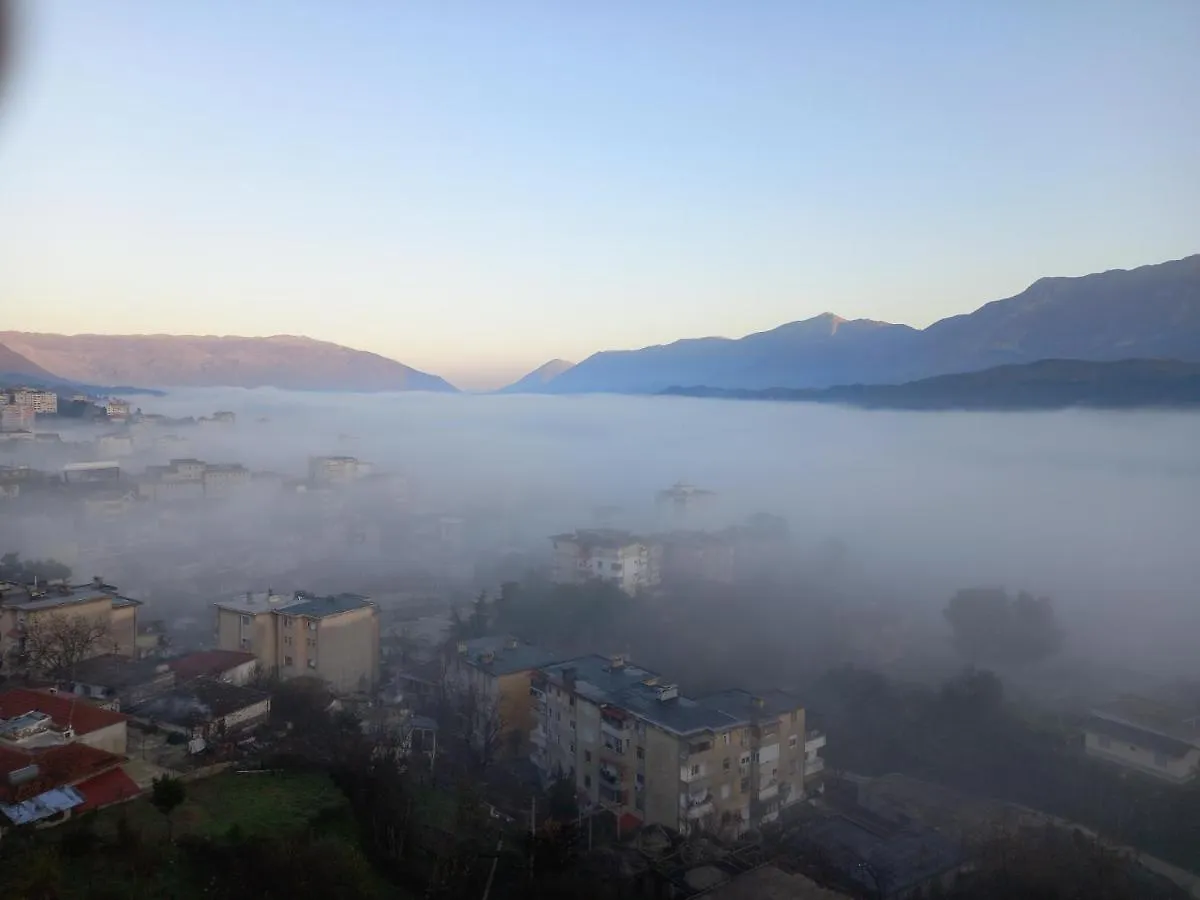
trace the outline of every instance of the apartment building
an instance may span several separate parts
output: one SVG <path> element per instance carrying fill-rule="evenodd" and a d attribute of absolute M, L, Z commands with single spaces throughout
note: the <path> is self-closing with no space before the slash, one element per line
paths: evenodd
<path fill-rule="evenodd" d="M 102 632 L 86 650 L 85 657 L 113 654 L 132 658 L 136 657 L 137 613 L 140 602 L 120 595 L 116 587 L 97 578 L 85 585 L 52 584 L 34 588 L 10 585 L 0 590 L 0 660 L 5 668 L 20 667 L 30 630 L 39 626 L 52 627 L 55 619 L 65 620 L 88 619 L 100 624 Z"/>
<path fill-rule="evenodd" d="M 348 693 L 371 688 L 379 682 L 380 642 L 378 607 L 367 598 L 347 593 L 321 598 L 304 592 L 283 596 L 267 592 L 216 603 L 218 647 L 223 650 L 252 652 L 265 670 L 286 678 L 304 675 L 322 678 L 338 693 Z"/>
<path fill-rule="evenodd" d="M 539 669 L 554 662 L 556 657 L 553 652 L 510 636 L 489 636 L 457 643 L 456 652 L 447 665 L 446 678 L 448 685 L 456 691 L 472 693 L 477 711 L 484 717 L 496 717 L 500 726 L 499 743 L 504 752 L 523 756 L 529 752 L 529 737 L 535 727 L 535 712 L 530 702 L 532 677 Z"/>
<path fill-rule="evenodd" d="M 53 415 L 58 413 L 58 395 L 53 391 L 24 387 L 12 390 L 12 401 L 14 405 L 30 409 L 39 414 L 46 414 Z"/>
<path fill-rule="evenodd" d="M 130 404 L 126 401 L 115 398 L 111 398 L 105 402 L 105 414 L 110 419 L 124 420 L 129 418 L 131 410 Z"/>
<path fill-rule="evenodd" d="M 235 495 L 249 486 L 251 481 L 251 473 L 246 467 L 240 464 L 215 464 L 206 466 L 202 478 L 205 497 L 222 498 Z"/>
<path fill-rule="evenodd" d="M 536 726 L 530 736 L 535 748 L 531 758 L 547 782 L 559 776 L 573 779 L 584 806 L 603 808 L 645 824 L 657 823 L 685 832 L 701 827 L 734 835 L 778 818 L 781 809 L 806 797 L 806 756 L 816 760 L 823 735 L 806 735 L 804 709 L 796 698 L 781 691 L 757 697 L 739 689 L 690 700 L 655 673 L 627 663 L 619 657 L 587 656 L 543 667 L 530 680 Z"/>
<path fill-rule="evenodd" d="M 701 531 L 675 531 L 655 537 L 655 542 L 662 550 L 651 558 L 659 561 L 661 581 L 668 583 L 711 582 L 729 584 L 734 582 L 736 574 L 736 546 L 733 536 L 727 532 L 717 533 Z"/>
<path fill-rule="evenodd" d="M 591 529 L 556 535 L 551 538 L 554 554 L 552 580 L 559 584 L 580 584 L 594 579 L 613 584 L 629 595 L 658 584 L 658 567 L 654 563 L 654 544 L 628 532 L 610 529 Z"/>
<path fill-rule="evenodd" d="M 9 433 L 22 432 L 30 432 L 34 430 L 37 412 L 32 408 L 13 404 L 7 404 L 0 408 L 0 431 Z"/>
<path fill-rule="evenodd" d="M 350 456 L 319 456 L 309 458 L 309 481 L 315 486 L 329 486 L 349 484 L 370 474 L 373 470 L 372 465 Z"/>

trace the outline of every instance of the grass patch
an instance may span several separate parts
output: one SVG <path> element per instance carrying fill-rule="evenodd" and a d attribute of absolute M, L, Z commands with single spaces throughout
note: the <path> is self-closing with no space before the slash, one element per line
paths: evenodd
<path fill-rule="evenodd" d="M 348 804 L 344 797 L 325 774 L 288 772 L 253 774 L 226 773 L 186 784 L 186 801 L 172 814 L 175 837 L 188 834 L 214 838 L 222 836 L 235 826 L 247 836 L 277 836 L 303 828 L 312 818 L 325 811 L 345 810 Z M 105 835 L 115 833 L 117 820 L 124 815 L 130 825 L 148 838 L 166 838 L 167 821 L 152 805 L 146 796 L 130 803 L 103 811 L 97 823 L 97 831 Z"/>

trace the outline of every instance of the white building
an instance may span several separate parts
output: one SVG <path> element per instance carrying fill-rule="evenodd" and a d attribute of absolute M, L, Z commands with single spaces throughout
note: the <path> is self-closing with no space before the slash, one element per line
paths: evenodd
<path fill-rule="evenodd" d="M 107 417 L 111 419 L 127 419 L 130 414 L 130 404 L 126 401 L 115 398 L 110 398 L 105 405 L 105 412 Z"/>
<path fill-rule="evenodd" d="M 561 584 L 578 584 L 594 579 L 614 584 L 631 596 L 640 589 L 652 587 L 657 583 L 657 568 L 651 565 L 651 548 L 648 542 L 627 532 L 607 529 L 579 530 L 572 534 L 555 535 L 551 539 L 554 551 L 553 582 Z"/>
<path fill-rule="evenodd" d="M 1181 711 L 1169 706 L 1138 697 L 1124 697 L 1092 711 L 1084 726 L 1084 749 L 1088 755 L 1120 765 L 1169 782 L 1181 783 L 1193 781 L 1200 772 L 1200 716 Z"/>
<path fill-rule="evenodd" d="M 373 472 L 372 465 L 350 456 L 321 456 L 309 458 L 309 480 L 315 485 L 326 485 L 349 484 Z"/>

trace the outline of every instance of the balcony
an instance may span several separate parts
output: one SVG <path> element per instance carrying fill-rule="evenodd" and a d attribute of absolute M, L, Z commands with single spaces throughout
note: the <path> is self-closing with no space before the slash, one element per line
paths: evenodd
<path fill-rule="evenodd" d="M 685 765 L 680 767 L 680 781 L 688 784 L 697 782 L 703 779 L 707 776 L 703 766 L 697 767 L 697 771 L 693 772 L 693 767 Z"/>
<path fill-rule="evenodd" d="M 777 796 L 779 792 L 779 783 L 777 779 L 770 779 L 768 782 L 760 786 L 757 798 L 761 801 L 766 801 Z"/>
<path fill-rule="evenodd" d="M 805 777 L 813 776 L 822 772 L 825 768 L 825 760 L 820 757 L 814 757 L 810 758 L 806 758 L 804 762 L 804 773 Z"/>
<path fill-rule="evenodd" d="M 808 732 L 805 738 L 805 750 L 807 754 L 812 754 L 826 746 L 826 735 L 822 732 L 815 730 Z"/>

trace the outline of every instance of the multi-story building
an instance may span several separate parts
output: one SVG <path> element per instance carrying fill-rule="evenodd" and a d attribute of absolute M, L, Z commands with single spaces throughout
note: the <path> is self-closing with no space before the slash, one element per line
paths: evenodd
<path fill-rule="evenodd" d="M 659 561 L 661 581 L 671 583 L 682 583 L 704 581 L 728 584 L 735 581 L 736 544 L 733 536 L 726 532 L 716 533 L 701 531 L 675 531 L 655 537 L 661 552 L 652 555 L 652 560 Z"/>
<path fill-rule="evenodd" d="M 9 587 L 0 594 L 0 657 L 6 669 L 13 666 L 20 668 L 27 648 L 26 639 L 31 630 L 39 627 L 53 628 L 58 620 L 69 622 L 88 620 L 96 625 L 94 637 L 82 651 L 82 658 L 111 654 L 136 658 L 137 610 L 141 602 L 119 595 L 117 588 L 97 578 L 88 584 L 74 587 L 64 584 L 52 584 L 39 587 Z"/>
<path fill-rule="evenodd" d="M 58 411 L 58 395 L 52 391 L 26 387 L 15 389 L 12 393 L 12 404 L 31 409 L 40 414 L 55 415 Z"/>
<path fill-rule="evenodd" d="M 62 467 L 63 481 L 70 484 L 85 484 L 106 483 L 111 485 L 121 481 L 120 463 L 116 461 L 95 461 L 91 462 L 70 463 Z"/>
<path fill-rule="evenodd" d="M 0 408 L 0 431 L 12 433 L 17 432 L 30 432 L 34 430 L 37 413 L 33 408 L 14 404 L 8 404 Z"/>
<path fill-rule="evenodd" d="M 551 538 L 554 552 L 553 581 L 560 584 L 578 584 L 594 579 L 614 584 L 630 595 L 657 584 L 657 566 L 653 565 L 653 544 L 628 532 L 608 529 L 579 530 L 572 534 L 559 534 Z"/>
<path fill-rule="evenodd" d="M 105 404 L 105 413 L 108 418 L 113 419 L 125 420 L 129 418 L 131 409 L 130 404 L 126 401 L 115 398 L 109 398 Z"/>
<path fill-rule="evenodd" d="M 657 823 L 687 832 L 699 826 L 732 834 L 775 820 L 782 808 L 806 796 L 806 756 L 816 759 L 823 736 L 805 733 L 805 711 L 797 699 L 781 691 L 758 697 L 737 689 L 694 700 L 680 695 L 677 686 L 663 682 L 657 674 L 614 658 L 587 656 L 540 668 L 530 683 L 536 719 L 531 738 L 536 748 L 531 757 L 546 782 L 560 776 L 572 779 L 585 806 L 607 808 L 620 818 L 631 817 L 644 824 Z"/>
<path fill-rule="evenodd" d="M 207 466 L 203 473 L 204 496 L 218 498 L 227 497 L 238 493 L 250 485 L 251 473 L 246 467 L 240 464 L 217 464 Z"/>
<path fill-rule="evenodd" d="M 530 703 L 531 679 L 537 670 L 554 662 L 557 656 L 552 652 L 509 636 L 489 636 L 458 643 L 455 655 L 450 659 L 446 672 L 447 687 L 469 696 L 471 712 L 481 720 L 474 724 L 480 734 L 492 727 L 499 732 L 488 737 L 497 738 L 501 751 L 515 755 L 525 755 L 529 748 L 529 737 L 535 726 L 535 711 Z"/>
<path fill-rule="evenodd" d="M 378 607 L 367 598 L 351 593 L 319 598 L 301 591 L 287 597 L 273 594 L 249 594 L 233 600 L 216 602 L 218 647 L 223 650 L 252 652 L 265 670 L 283 677 L 312 676 L 325 680 L 339 694 L 371 689 L 379 681 L 380 643 Z"/>
<path fill-rule="evenodd" d="M 328 486 L 349 484 L 371 473 L 373 469 L 372 465 L 350 456 L 321 456 L 309 458 L 309 480 L 313 485 Z"/>

